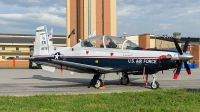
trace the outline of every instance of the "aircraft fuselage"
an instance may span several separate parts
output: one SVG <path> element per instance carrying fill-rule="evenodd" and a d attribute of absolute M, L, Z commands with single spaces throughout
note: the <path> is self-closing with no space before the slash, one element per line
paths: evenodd
<path fill-rule="evenodd" d="M 143 70 L 145 66 L 145 71 L 151 73 L 155 73 L 161 70 L 165 70 L 175 68 L 176 66 L 176 61 L 179 57 L 177 52 L 158 51 L 144 50 L 125 50 L 115 49 L 109 48 L 111 49 L 97 48 L 92 48 L 82 47 L 78 49 L 74 48 L 71 48 L 67 50 L 63 51 L 61 51 L 59 56 L 57 58 L 54 54 L 47 56 L 42 56 L 41 55 L 42 59 L 38 61 L 42 62 L 42 63 L 39 64 L 47 64 L 45 65 L 54 64 L 51 60 L 54 59 L 62 61 L 91 65 L 91 66 L 106 67 L 112 68 L 112 70 L 106 72 L 109 72 L 107 73 L 114 72 L 126 72 L 139 71 L 143 71 Z M 160 60 L 158 57 L 162 55 L 171 55 L 172 57 L 171 59 L 167 60 Z M 83 70 L 87 72 L 87 70 L 90 71 L 90 69 L 84 70 L 86 69 L 79 68 L 78 69 Z M 57 65 L 59 68 L 60 64 L 59 66 L 60 62 Z M 36 62 L 37 62 L 37 60 L 32 60 Z M 93 70 L 91 71 L 95 72 L 97 71 Z M 65 66 L 65 64 L 62 65 Z M 67 68 L 68 67 L 64 68 L 67 69 Z M 78 68 L 74 69 L 77 70 L 77 69 Z M 72 68 L 74 67 L 69 67 Z"/>

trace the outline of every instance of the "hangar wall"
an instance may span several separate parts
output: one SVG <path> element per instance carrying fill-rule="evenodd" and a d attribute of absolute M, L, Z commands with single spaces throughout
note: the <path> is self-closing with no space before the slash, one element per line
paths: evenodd
<path fill-rule="evenodd" d="M 145 48 L 150 48 L 150 34 L 140 34 L 139 37 L 139 46 Z"/>
<path fill-rule="evenodd" d="M 191 61 L 192 64 L 193 62 L 197 64 L 199 69 L 200 67 L 200 46 L 198 45 L 194 46 L 191 48 L 191 53 L 194 57 Z M 188 50 L 189 52 L 189 47 Z"/>

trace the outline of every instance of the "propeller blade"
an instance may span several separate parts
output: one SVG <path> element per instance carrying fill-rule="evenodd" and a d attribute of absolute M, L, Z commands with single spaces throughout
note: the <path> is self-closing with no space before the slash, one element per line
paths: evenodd
<path fill-rule="evenodd" d="M 177 69 L 176 68 L 176 73 L 174 74 L 174 78 L 175 80 L 178 79 L 179 74 L 181 70 L 181 67 L 182 63 L 179 63 Z"/>
<path fill-rule="evenodd" d="M 177 50 L 178 50 L 179 54 L 182 55 L 183 54 L 181 49 L 178 43 L 175 38 L 173 38 L 174 42 L 175 45 Z"/>
<path fill-rule="evenodd" d="M 188 47 L 190 37 L 189 36 L 185 43 L 183 50 L 183 52 L 186 52 Z"/>
<path fill-rule="evenodd" d="M 190 75 L 191 73 L 191 71 L 187 63 L 188 62 L 184 62 L 184 65 L 188 74 Z"/>

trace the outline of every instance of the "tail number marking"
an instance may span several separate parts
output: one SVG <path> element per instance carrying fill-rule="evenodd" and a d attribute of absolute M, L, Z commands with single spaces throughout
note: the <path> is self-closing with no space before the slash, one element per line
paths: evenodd
<path fill-rule="evenodd" d="M 46 41 L 42 41 L 42 45 L 46 44 Z"/>

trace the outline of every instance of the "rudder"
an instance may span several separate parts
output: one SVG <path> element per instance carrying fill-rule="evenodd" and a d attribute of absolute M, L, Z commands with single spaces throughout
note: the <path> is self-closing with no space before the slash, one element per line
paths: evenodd
<path fill-rule="evenodd" d="M 47 54 L 49 53 L 49 42 L 47 36 L 46 27 L 45 26 L 41 26 L 37 28 L 36 29 L 36 36 L 34 44 L 34 51 L 33 56 L 35 56 Z"/>

